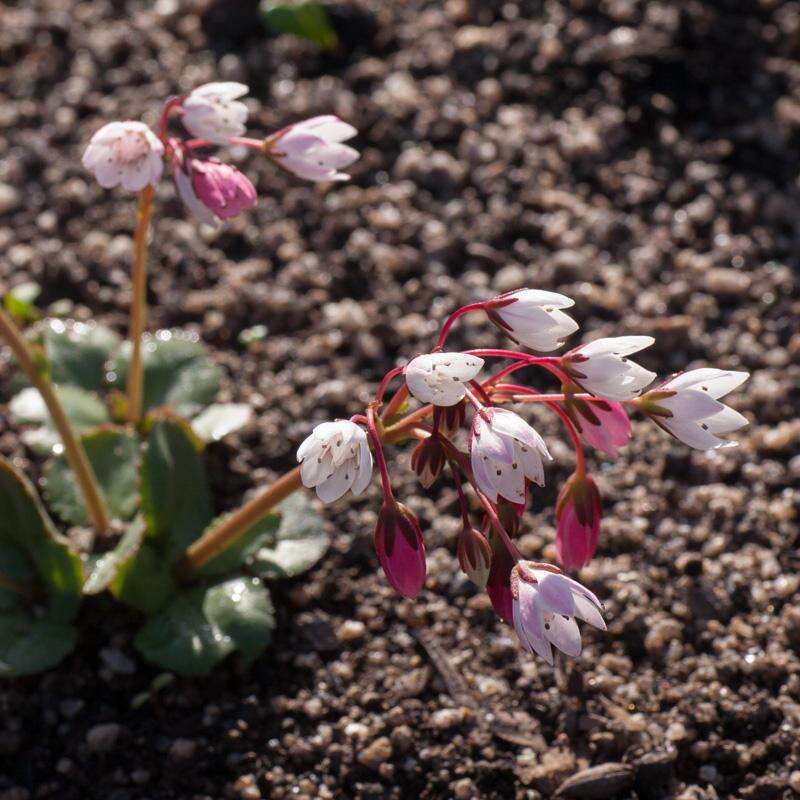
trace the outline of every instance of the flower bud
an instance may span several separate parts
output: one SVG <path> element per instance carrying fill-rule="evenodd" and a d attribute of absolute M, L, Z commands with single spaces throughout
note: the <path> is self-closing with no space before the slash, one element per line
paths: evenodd
<path fill-rule="evenodd" d="M 464 400 L 463 400 L 451 406 L 434 406 L 434 428 L 441 432 L 444 437 L 453 438 L 463 426 L 466 414 L 466 405 Z"/>
<path fill-rule="evenodd" d="M 484 305 L 488 318 L 504 333 L 521 344 L 536 350 L 545 352 L 555 350 L 563 343 L 563 339 L 578 329 L 578 324 L 562 310 L 574 306 L 574 301 L 566 296 L 552 292 L 529 289 L 520 289 L 503 294 L 488 301 Z"/>
<path fill-rule="evenodd" d="M 602 513 L 600 494 L 594 481 L 584 474 L 575 472 L 567 481 L 560 491 L 556 506 L 557 531 L 556 546 L 558 560 L 566 569 L 577 570 L 585 566 L 592 558 L 596 550 Z"/>
<path fill-rule="evenodd" d="M 446 459 L 443 439 L 437 432 L 419 442 L 412 452 L 411 457 L 411 466 L 423 487 L 427 489 L 433 484 L 445 465 Z"/>
<path fill-rule="evenodd" d="M 572 388 L 564 387 L 564 407 L 584 442 L 595 449 L 605 453 L 612 458 L 618 457 L 618 448 L 625 446 L 631 436 L 631 426 L 629 418 L 624 408 L 620 403 L 603 399 L 589 400 L 574 397 L 573 392 L 575 388 L 573 383 Z"/>
<path fill-rule="evenodd" d="M 516 562 L 515 558 L 508 550 L 501 538 L 494 530 L 490 530 L 489 539 L 491 550 L 491 562 L 486 589 L 494 609 L 500 618 L 509 623 L 513 623 L 513 599 L 511 587 L 511 572 Z"/>
<path fill-rule="evenodd" d="M 374 546 L 382 567 L 391 585 L 400 593 L 406 597 L 413 598 L 418 595 L 424 584 L 426 573 L 425 548 L 417 519 L 409 509 L 392 499 L 386 499 L 381 509 L 374 535 Z"/>
<path fill-rule="evenodd" d="M 473 583 L 481 589 L 485 588 L 488 580 L 492 557 L 491 549 L 485 536 L 475 528 L 465 525 L 459 536 L 457 548 L 457 556 L 461 569 Z"/>

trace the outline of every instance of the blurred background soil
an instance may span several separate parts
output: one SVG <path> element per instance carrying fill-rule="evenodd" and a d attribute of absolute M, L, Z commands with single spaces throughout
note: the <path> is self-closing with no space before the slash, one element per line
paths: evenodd
<path fill-rule="evenodd" d="M 272 649 L 247 671 L 233 659 L 204 681 L 177 679 L 134 709 L 132 701 L 158 673 L 131 648 L 137 620 L 97 599 L 84 605 L 80 648 L 53 673 L 0 684 L 0 799 L 193 800 L 227 798 L 547 798 L 584 767 L 616 764 L 572 790 L 575 797 L 778 800 L 800 796 L 800 533 L 800 293 L 798 289 L 800 98 L 800 5 L 776 0 L 472 2 L 468 0 L 336 3 L 330 9 L 343 44 L 331 55 L 291 37 L 264 37 L 251 2 L 7 0 L 0 7 L 0 281 L 39 281 L 45 305 L 68 297 L 78 318 L 94 317 L 125 331 L 134 202 L 121 191 L 104 192 L 80 166 L 81 149 L 99 126 L 120 117 L 154 121 L 165 96 L 211 80 L 238 80 L 252 87 L 251 131 L 268 131 L 310 115 L 332 112 L 357 125 L 362 156 L 348 185 L 307 186 L 242 151 L 231 156 L 259 187 L 259 207 L 212 233 L 189 220 L 166 179 L 159 189 L 151 262 L 152 324 L 198 331 L 228 373 L 224 398 L 252 403 L 257 417 L 243 432 L 211 447 L 212 477 L 220 512 L 292 465 L 294 448 L 316 422 L 362 410 L 378 378 L 398 360 L 428 349 L 440 321 L 459 305 L 524 285 L 572 295 L 583 331 L 609 335 L 646 332 L 658 340 L 641 361 L 661 374 L 707 364 L 754 373 L 731 402 L 752 420 L 737 449 L 691 452 L 643 420 L 634 422 L 635 439 L 616 462 L 592 461 L 606 503 L 599 555 L 580 577 L 607 602 L 608 634 L 586 631 L 583 657 L 551 667 L 520 652 L 514 636 L 456 568 L 457 504 L 449 485 L 422 492 L 410 477 L 407 451 L 397 452 L 392 472 L 399 495 L 421 516 L 429 552 L 428 586 L 416 603 L 400 599 L 387 586 L 370 546 L 380 489 L 327 510 L 333 547 L 319 568 L 274 590 L 280 626 Z M 534 417 L 556 458 L 524 521 L 520 547 L 528 556 L 553 558 L 553 501 L 572 464 L 556 419 Z M 481 320 L 469 318 L 454 333 L 455 346 L 496 346 L 501 336 Z M 0 453 L 30 463 L 0 404 Z M 263 323 L 269 338 L 243 346 L 240 333 Z M 2 363 L 0 402 L 8 401 L 9 364 Z"/>

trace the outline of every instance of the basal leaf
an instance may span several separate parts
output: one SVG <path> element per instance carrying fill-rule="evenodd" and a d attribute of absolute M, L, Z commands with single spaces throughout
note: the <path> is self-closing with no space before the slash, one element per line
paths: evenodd
<path fill-rule="evenodd" d="M 149 534 L 157 551 L 161 553 L 169 564 L 174 564 L 183 554 L 187 546 L 198 537 L 208 525 L 212 516 L 212 502 L 204 465 L 195 445 L 194 436 L 186 423 L 176 419 L 167 418 L 155 421 L 150 431 L 142 464 L 141 481 L 142 507 Z"/>
<path fill-rule="evenodd" d="M 253 413 L 251 406 L 244 404 L 214 404 L 209 406 L 191 422 L 192 429 L 199 438 L 206 442 L 218 441 L 228 434 L 244 426 L 252 419 Z"/>
<path fill-rule="evenodd" d="M 143 542 L 145 533 L 145 526 L 142 518 L 137 518 L 131 524 L 114 549 L 102 554 L 95 559 L 87 571 L 87 575 L 83 588 L 84 594 L 97 594 L 108 588 L 117 577 L 121 567 L 135 558 Z"/>
<path fill-rule="evenodd" d="M 109 426 L 86 433 L 81 438 L 88 458 L 93 468 L 109 511 L 112 516 L 121 520 L 130 520 L 138 509 L 139 501 L 138 477 L 139 467 L 139 443 L 136 437 L 124 429 Z M 45 467 L 44 492 L 50 507 L 64 520 L 75 525 L 88 525 L 89 519 L 76 478 L 65 456 L 58 456 Z"/>
<path fill-rule="evenodd" d="M 143 348 L 144 390 L 143 403 L 145 411 L 164 406 L 184 417 L 191 417 L 213 401 L 219 390 L 221 371 L 211 360 L 203 344 L 190 335 L 179 331 L 160 331 L 154 335 L 145 337 Z M 124 390 L 130 357 L 130 347 L 126 344 L 114 360 L 110 376 L 111 386 Z"/>
<path fill-rule="evenodd" d="M 121 339 L 117 333 L 107 327 L 94 323 L 87 323 L 68 320 L 50 319 L 45 322 L 43 337 L 44 350 L 51 367 L 52 379 L 58 384 L 70 384 L 92 391 L 98 391 L 104 388 L 106 381 L 106 362 L 119 347 Z"/>
<path fill-rule="evenodd" d="M 71 625 L 49 619 L 35 619 L 32 614 L 18 613 L 0 615 L 0 678 L 9 678 L 32 674 L 46 670 L 58 664 L 74 647 L 77 640 L 77 630 Z"/>
<path fill-rule="evenodd" d="M 153 545 L 145 541 L 141 543 L 138 549 L 125 560 L 120 559 L 116 574 L 112 579 L 109 588 L 112 594 L 120 601 L 147 614 L 152 614 L 163 608 L 174 595 L 176 588 L 170 567 Z"/>
<path fill-rule="evenodd" d="M 267 27 L 278 33 L 289 33 L 309 41 L 323 49 L 330 50 L 336 48 L 338 41 L 327 12 L 324 6 L 318 2 L 283 3 L 266 0 L 261 6 L 263 20 Z"/>

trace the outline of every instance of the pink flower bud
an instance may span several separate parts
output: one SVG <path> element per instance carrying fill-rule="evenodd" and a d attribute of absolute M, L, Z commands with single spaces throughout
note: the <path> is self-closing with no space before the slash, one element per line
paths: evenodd
<path fill-rule="evenodd" d="M 424 488 L 429 488 L 441 473 L 446 460 L 443 438 L 437 432 L 420 442 L 411 453 L 411 466 Z"/>
<path fill-rule="evenodd" d="M 434 427 L 442 433 L 445 437 L 452 438 L 456 435 L 463 425 L 466 417 L 466 405 L 463 400 L 456 404 L 451 406 L 434 406 L 433 413 L 434 423 Z"/>
<path fill-rule="evenodd" d="M 581 437 L 588 445 L 614 458 L 618 457 L 618 448 L 625 446 L 631 435 L 631 426 L 629 418 L 623 406 L 617 402 L 599 399 L 590 401 L 580 398 L 576 398 L 569 392 L 565 392 L 565 408 Z"/>
<path fill-rule="evenodd" d="M 560 491 L 556 506 L 557 529 L 556 546 L 558 560 L 567 570 L 578 570 L 585 566 L 592 558 L 596 549 L 602 513 L 600 494 L 594 481 L 584 474 L 575 472 L 567 481 Z"/>
<path fill-rule="evenodd" d="M 492 557 L 486 589 L 495 611 L 501 619 L 509 623 L 513 623 L 513 599 L 511 587 L 511 572 L 516 563 L 514 556 L 509 552 L 501 538 L 495 531 L 491 530 L 489 535 Z"/>
<path fill-rule="evenodd" d="M 217 220 L 224 220 L 235 216 L 256 204 L 257 196 L 255 188 L 246 176 L 234 167 L 213 158 L 205 159 L 185 158 L 175 155 L 174 176 L 177 189 L 186 206 L 205 224 L 217 225 Z"/>
<path fill-rule="evenodd" d="M 492 552 L 486 537 L 480 532 L 474 528 L 465 526 L 459 536 L 457 548 L 457 556 L 461 569 L 474 584 L 482 589 L 486 587 L 489 575 L 492 559 Z"/>
<path fill-rule="evenodd" d="M 418 595 L 424 584 L 426 573 L 425 549 L 418 521 L 411 511 L 401 504 L 391 499 L 387 499 L 382 506 L 374 535 L 374 546 L 382 567 L 391 585 L 400 593 L 410 599 Z"/>

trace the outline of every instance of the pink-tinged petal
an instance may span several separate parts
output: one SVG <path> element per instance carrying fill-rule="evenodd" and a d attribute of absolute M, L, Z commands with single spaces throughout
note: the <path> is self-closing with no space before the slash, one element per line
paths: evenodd
<path fill-rule="evenodd" d="M 580 655 L 582 648 L 580 632 L 576 622 L 572 617 L 566 617 L 556 614 L 544 616 L 544 636 L 557 648 L 571 657 L 576 657 Z"/>
<path fill-rule="evenodd" d="M 596 549 L 599 532 L 599 525 L 584 525 L 578 520 L 575 510 L 574 504 L 570 503 L 565 508 L 558 521 L 557 527 L 556 546 L 558 561 L 566 570 L 580 570 L 593 558 Z"/>
<path fill-rule="evenodd" d="M 575 611 L 574 616 L 601 630 L 608 630 L 600 610 L 593 602 L 586 597 L 578 593 L 574 593 L 575 607 Z"/>
<path fill-rule="evenodd" d="M 538 589 L 539 596 L 543 607 L 552 612 L 563 615 L 572 616 L 575 609 L 575 605 L 571 588 L 563 576 L 555 573 L 546 573 L 539 578 Z"/>
<path fill-rule="evenodd" d="M 357 129 L 333 115 L 320 115 L 295 124 L 293 127 L 295 131 L 299 131 L 311 133 L 316 136 L 330 142 L 343 142 L 357 135 Z"/>
<path fill-rule="evenodd" d="M 386 503 L 381 511 L 374 537 L 374 546 L 384 572 L 391 585 L 401 594 L 409 598 L 415 598 L 423 587 L 426 575 L 426 564 L 424 543 L 415 517 L 409 512 L 398 505 Z"/>
<path fill-rule="evenodd" d="M 605 453 L 615 459 L 618 455 L 618 448 L 625 446 L 631 437 L 631 425 L 630 420 L 624 408 L 620 403 L 607 401 L 601 403 L 589 402 L 587 405 L 599 424 L 595 424 L 584 416 L 578 416 L 578 426 L 581 437 L 590 446 Z"/>

